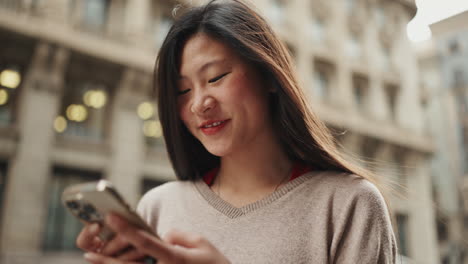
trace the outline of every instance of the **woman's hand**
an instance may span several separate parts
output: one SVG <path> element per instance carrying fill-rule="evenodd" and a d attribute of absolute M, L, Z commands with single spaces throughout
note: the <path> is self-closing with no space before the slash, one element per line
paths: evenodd
<path fill-rule="evenodd" d="M 92 224 L 86 224 L 78 236 L 76 241 L 77 247 L 85 251 L 90 252 L 94 252 L 98 253 L 102 255 L 111 256 L 119 256 L 119 258 L 129 260 L 135 260 L 142 257 L 141 254 L 135 254 L 135 250 L 131 246 L 130 244 L 119 235 L 114 236 L 111 240 L 105 242 L 100 239 L 98 235 L 102 228 L 97 222 Z"/>
<path fill-rule="evenodd" d="M 85 254 L 85 259 L 94 264 L 122 264 L 139 263 L 128 260 L 141 259 L 142 256 L 149 256 L 158 260 L 157 264 L 167 264 L 190 263 L 196 264 L 223 263 L 230 263 L 214 246 L 205 239 L 197 235 L 175 231 L 170 232 L 164 237 L 163 241 L 142 230 L 135 227 L 116 215 L 111 213 L 106 219 L 108 226 L 124 241 L 132 245 L 134 249 L 123 255 L 116 258 L 95 252 L 89 252 Z"/>

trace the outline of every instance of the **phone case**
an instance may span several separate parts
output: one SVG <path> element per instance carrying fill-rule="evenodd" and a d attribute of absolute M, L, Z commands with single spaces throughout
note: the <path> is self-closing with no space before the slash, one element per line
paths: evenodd
<path fill-rule="evenodd" d="M 124 218 L 132 224 L 158 237 L 155 233 L 124 200 L 111 183 L 105 180 L 101 180 L 99 181 L 80 184 L 67 187 L 62 194 L 62 201 L 66 208 L 83 223 L 99 223 L 103 228 L 99 236 L 105 241 L 109 240 L 115 235 L 110 228 L 106 226 L 104 220 L 107 213 L 113 212 Z"/>

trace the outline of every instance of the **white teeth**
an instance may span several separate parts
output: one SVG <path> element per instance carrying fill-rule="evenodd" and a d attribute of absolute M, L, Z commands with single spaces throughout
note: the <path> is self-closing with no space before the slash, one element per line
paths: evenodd
<path fill-rule="evenodd" d="M 217 122 L 207 125 L 203 126 L 206 128 L 209 128 L 217 126 L 218 126 L 223 122 L 219 121 L 221 122 Z"/>

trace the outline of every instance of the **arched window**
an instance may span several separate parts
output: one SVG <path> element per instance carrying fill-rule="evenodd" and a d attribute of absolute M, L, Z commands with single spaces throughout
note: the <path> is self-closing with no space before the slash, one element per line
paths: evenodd
<path fill-rule="evenodd" d="M 0 126 L 9 126 L 14 122 L 15 118 L 16 107 L 18 104 L 18 91 L 21 85 L 23 77 L 23 72 L 19 66 L 20 65 L 11 65 L 5 64 L 0 66 Z"/>

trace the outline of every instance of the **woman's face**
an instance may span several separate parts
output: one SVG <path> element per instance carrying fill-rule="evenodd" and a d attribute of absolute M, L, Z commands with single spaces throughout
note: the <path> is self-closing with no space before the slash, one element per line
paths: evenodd
<path fill-rule="evenodd" d="M 200 33 L 190 38 L 185 45 L 182 53 L 180 71 L 178 103 L 178 108 L 181 119 L 188 129 L 204 146 L 212 154 L 218 156 L 226 156 L 234 153 L 239 150 L 245 150 L 254 145 L 255 140 L 271 134 L 270 120 L 268 116 L 268 91 L 255 68 L 244 61 L 228 46 L 204 34 Z"/>

